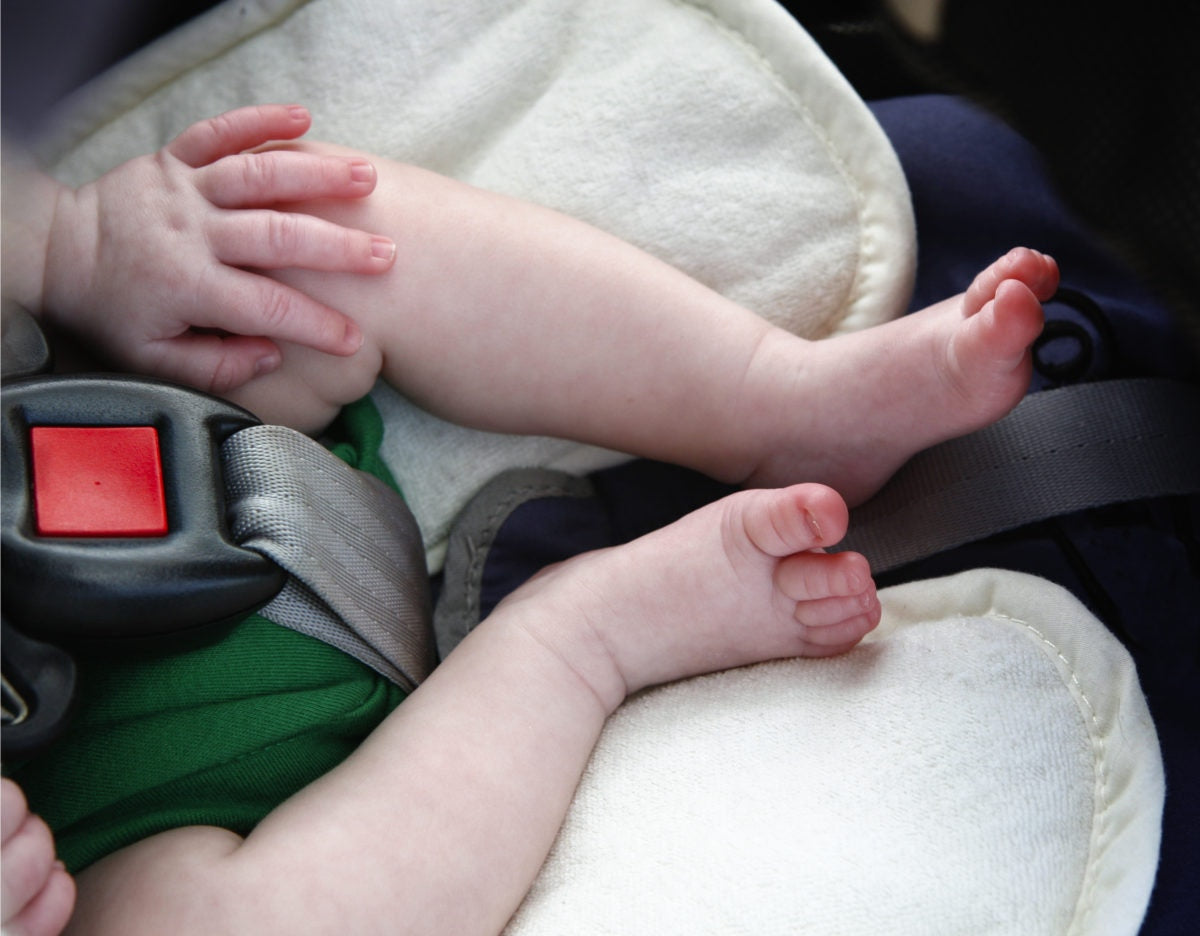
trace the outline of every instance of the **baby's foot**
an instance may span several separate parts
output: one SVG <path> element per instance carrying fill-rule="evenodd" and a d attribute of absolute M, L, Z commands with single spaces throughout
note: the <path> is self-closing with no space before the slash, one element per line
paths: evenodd
<path fill-rule="evenodd" d="M 510 596 L 495 613 L 524 604 L 522 619 L 535 629 L 546 623 L 538 641 L 551 645 L 611 708 L 639 687 L 776 658 L 831 655 L 849 650 L 879 623 L 880 607 L 866 559 L 855 553 L 828 554 L 821 550 L 844 537 L 848 516 L 846 505 L 833 489 L 806 483 L 788 488 L 743 491 L 720 500 L 634 542 L 581 556 L 550 569 Z"/>
<path fill-rule="evenodd" d="M 0 781 L 1 830 L 3 855 L 2 865 L 2 887 L 3 929 L 5 934 L 27 934 L 31 936 L 56 936 L 65 926 L 75 905 L 75 883 L 56 859 L 52 836 L 44 821 L 30 812 L 20 788 L 9 779 Z"/>
<path fill-rule="evenodd" d="M 774 346 L 764 347 L 779 399 L 780 374 L 788 375 L 795 408 L 783 416 L 777 404 L 767 418 L 778 422 L 765 458 L 747 480 L 749 484 L 767 485 L 807 479 L 831 484 L 853 505 L 870 497 L 913 453 L 991 424 L 1015 407 L 1028 388 L 1031 371 L 1030 347 L 1044 325 L 1041 305 L 1057 290 L 1058 270 L 1053 258 L 1026 248 L 1016 248 L 981 272 L 965 293 L 884 325 L 825 341 L 796 345 L 778 337 Z"/>

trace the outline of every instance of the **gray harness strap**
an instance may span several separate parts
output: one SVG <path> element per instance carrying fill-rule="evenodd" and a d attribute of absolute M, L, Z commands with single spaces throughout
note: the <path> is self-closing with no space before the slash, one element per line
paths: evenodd
<path fill-rule="evenodd" d="M 1039 392 L 1026 397 L 1011 414 L 988 428 L 933 447 L 913 457 L 875 497 L 852 512 L 849 534 L 837 548 L 863 552 L 875 572 L 886 571 L 941 551 L 1046 518 L 1106 504 L 1200 491 L 1200 387 L 1159 378 L 1099 382 Z"/>
<path fill-rule="evenodd" d="M 837 548 L 864 552 L 876 573 L 1042 519 L 1102 505 L 1162 496 L 1200 492 L 1200 387 L 1156 378 L 1081 385 L 1029 395 L 1010 415 L 993 426 L 927 450 L 913 457 L 873 499 L 851 512 L 850 533 Z M 488 553 L 505 521 L 527 501 L 549 497 L 591 497 L 597 494 L 589 481 L 553 471 L 540 469 L 508 472 L 492 480 L 463 511 L 451 532 L 442 591 L 434 623 L 441 652 L 446 655 L 479 621 L 481 592 Z"/>
<path fill-rule="evenodd" d="M 1037 520 L 1110 503 L 1200 491 L 1200 388 L 1172 381 L 1136 380 L 1089 384 L 1031 394 L 1009 416 L 989 428 L 920 452 L 870 501 L 853 511 L 849 536 L 838 548 L 864 552 L 876 573 Z M 419 529 L 401 499 L 375 479 L 345 465 L 308 437 L 278 426 L 255 426 L 236 433 L 221 446 L 229 491 L 232 533 L 237 543 L 265 554 L 290 573 L 292 579 L 262 613 L 274 621 L 337 646 L 407 689 L 417 685 L 435 666 L 431 603 Z M 477 621 L 463 621 L 452 628 L 450 646 Z M 523 500 L 504 497 L 504 517 Z"/>
<path fill-rule="evenodd" d="M 271 620 L 337 647 L 409 691 L 429 674 L 436 662 L 432 629 L 432 604 L 420 532 L 408 508 L 396 493 L 373 477 L 347 465 L 307 436 L 281 426 L 259 425 L 236 432 L 222 444 L 221 455 L 228 492 L 231 535 L 238 544 L 266 555 L 291 575 L 287 585 L 260 613 Z"/>

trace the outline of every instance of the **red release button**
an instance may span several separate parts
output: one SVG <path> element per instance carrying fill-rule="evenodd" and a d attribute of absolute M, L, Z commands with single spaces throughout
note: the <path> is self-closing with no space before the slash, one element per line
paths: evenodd
<path fill-rule="evenodd" d="M 43 536 L 138 537 L 161 536 L 168 532 L 162 469 L 156 428 L 146 426 L 129 427 L 32 427 L 31 432 L 31 455 L 37 532 Z"/>

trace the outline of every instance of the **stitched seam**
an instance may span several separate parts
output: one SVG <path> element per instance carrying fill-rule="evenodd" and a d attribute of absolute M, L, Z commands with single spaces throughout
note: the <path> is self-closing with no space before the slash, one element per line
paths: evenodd
<path fill-rule="evenodd" d="M 1068 447 L 1053 447 L 1022 454 L 1005 461 L 995 461 L 973 472 L 955 477 L 941 485 L 937 491 L 920 495 L 918 501 L 893 504 L 889 510 L 880 510 L 872 512 L 872 523 L 906 511 L 916 503 L 940 496 L 957 486 L 971 484 L 1019 464 L 1035 463 L 1049 456 L 1077 453 L 1108 447 L 1123 446 L 1133 443 L 1151 443 L 1170 438 L 1180 439 L 1180 435 L 1164 431 L 1158 433 L 1125 435 L 1096 440 L 1087 440 Z"/>
<path fill-rule="evenodd" d="M 860 233 L 858 240 L 850 289 L 840 308 L 839 323 L 845 320 L 850 310 L 863 297 L 865 285 L 861 276 L 864 259 L 863 236 L 868 228 L 865 209 L 865 194 L 861 185 L 829 135 L 824 124 L 817 120 L 802 98 L 787 82 L 770 61 L 746 35 L 735 26 L 720 19 L 717 13 L 708 8 L 702 8 L 690 0 L 670 0 L 674 5 L 689 8 L 709 22 L 733 42 L 784 96 L 803 122 L 810 128 L 823 144 L 830 160 L 846 182 L 852 194 Z"/>
<path fill-rule="evenodd" d="M 1156 433 L 1113 436 L 1097 440 L 1090 439 L 1065 447 L 1052 447 L 1041 449 L 1034 453 L 1021 454 L 1015 461 L 1022 463 L 1032 461 L 1045 456 L 1079 452 L 1090 449 L 1132 442 L 1151 442 L 1161 440 L 1172 435 L 1166 431 Z M 1000 468 L 1009 466 L 1013 461 L 995 462 L 973 475 L 966 478 L 970 480 Z"/>
<path fill-rule="evenodd" d="M 560 485 L 549 483 L 524 485 L 514 488 L 504 500 L 500 502 L 488 513 L 479 536 L 475 541 L 467 573 L 464 577 L 466 591 L 464 605 L 471 628 L 479 623 L 481 607 L 481 592 L 483 571 L 490 548 L 501 527 L 517 506 L 535 497 L 562 496 L 566 493 Z"/>
<path fill-rule="evenodd" d="M 1074 668 L 1058 647 L 1045 634 L 1031 623 L 994 611 L 989 615 L 1026 629 L 1042 643 L 1067 670 L 1070 680 L 1085 708 L 1085 722 L 1090 723 L 1089 736 L 1096 766 L 1093 788 L 1093 819 L 1087 854 L 1085 874 L 1081 883 L 1068 933 L 1079 933 L 1081 925 L 1093 912 L 1095 903 L 1099 856 L 1109 833 L 1109 815 L 1111 804 L 1109 792 L 1109 778 L 1106 766 L 1106 747 L 1095 708 L 1079 680 Z"/>

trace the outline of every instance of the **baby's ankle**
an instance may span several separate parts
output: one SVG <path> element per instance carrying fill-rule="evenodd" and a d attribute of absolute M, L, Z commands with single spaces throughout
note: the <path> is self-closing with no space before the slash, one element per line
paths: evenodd
<path fill-rule="evenodd" d="M 625 699 L 631 689 L 614 650 L 611 615 L 605 615 L 602 607 L 587 610 L 604 591 L 588 587 L 579 567 L 596 558 L 586 554 L 546 570 L 501 602 L 486 623 L 489 627 L 506 628 L 518 639 L 535 648 L 529 663 L 541 674 L 571 684 L 594 699 L 608 717 Z"/>
<path fill-rule="evenodd" d="M 736 399 L 731 401 L 725 427 L 715 427 L 712 436 L 717 442 L 713 456 L 715 464 L 711 467 L 700 466 L 710 476 L 725 483 L 754 486 L 765 465 L 782 452 L 795 451 L 797 434 L 803 431 L 804 405 L 811 404 L 811 398 L 801 400 L 799 391 L 804 378 L 803 367 L 813 343 L 773 326 L 761 338 L 746 368 Z M 783 481 L 792 482 L 808 479 L 789 476 Z"/>

